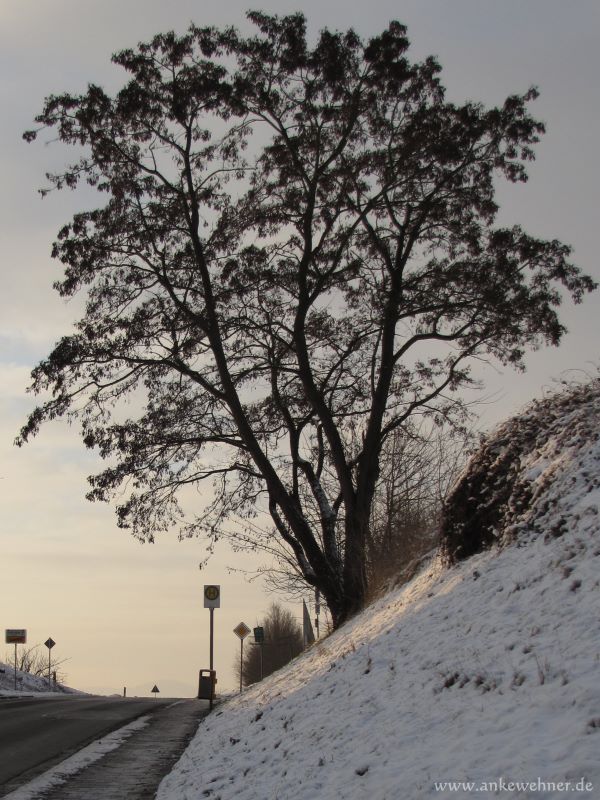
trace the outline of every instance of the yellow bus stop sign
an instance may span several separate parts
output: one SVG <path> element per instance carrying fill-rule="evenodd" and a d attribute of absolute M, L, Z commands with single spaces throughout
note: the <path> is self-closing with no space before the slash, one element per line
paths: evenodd
<path fill-rule="evenodd" d="M 204 585 L 204 608 L 220 608 L 220 585 Z"/>

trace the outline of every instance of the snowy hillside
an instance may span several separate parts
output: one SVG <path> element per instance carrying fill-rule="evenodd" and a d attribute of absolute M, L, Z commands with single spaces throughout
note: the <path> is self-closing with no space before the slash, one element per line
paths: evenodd
<path fill-rule="evenodd" d="M 31 693 L 48 692 L 48 681 L 46 677 L 42 677 L 36 676 L 17 670 L 17 689 L 16 694 Z M 14 666 L 0 662 L 0 696 L 11 696 L 15 694 L 14 671 Z M 72 689 L 61 684 L 52 687 L 52 692 L 71 693 L 79 693 L 78 690 Z"/>
<path fill-rule="evenodd" d="M 600 407 L 598 382 L 580 392 L 578 403 L 566 402 L 566 396 L 533 406 L 521 417 L 535 436 L 521 438 L 522 448 L 512 451 L 506 486 L 496 485 L 503 503 L 495 518 L 513 527 L 508 531 L 495 529 L 495 539 L 510 546 L 483 551 L 448 569 L 439 556 L 408 584 L 390 594 L 274 676 L 226 703 L 204 722 L 172 774 L 163 780 L 156 800 L 230 800 L 396 800 L 445 797 L 563 798 L 600 796 L 600 538 L 598 534 L 600 443 Z M 497 441 L 515 444 L 515 430 L 503 427 Z"/>

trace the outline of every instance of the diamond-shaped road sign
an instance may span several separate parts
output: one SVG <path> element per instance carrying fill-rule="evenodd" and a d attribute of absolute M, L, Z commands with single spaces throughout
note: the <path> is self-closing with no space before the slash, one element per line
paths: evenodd
<path fill-rule="evenodd" d="M 246 638 L 250 634 L 250 629 L 244 622 L 240 622 L 232 631 L 242 640 Z"/>
<path fill-rule="evenodd" d="M 54 647 L 56 643 L 52 638 L 48 638 L 44 644 L 49 650 L 53 648 Z"/>

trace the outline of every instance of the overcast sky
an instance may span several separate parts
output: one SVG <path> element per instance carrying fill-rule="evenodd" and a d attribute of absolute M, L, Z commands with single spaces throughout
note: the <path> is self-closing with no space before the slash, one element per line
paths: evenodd
<path fill-rule="evenodd" d="M 193 692 L 198 668 L 208 666 L 208 612 L 201 607 L 202 584 L 221 583 L 224 607 L 217 614 L 216 660 L 222 689 L 234 685 L 231 664 L 239 645 L 231 630 L 241 620 L 253 626 L 271 601 L 260 585 L 227 573 L 225 564 L 253 567 L 249 557 L 239 562 L 223 549 L 204 572 L 197 571 L 205 546 L 197 540 L 180 543 L 168 538 L 143 547 L 115 525 L 112 508 L 85 502 L 86 477 L 100 466 L 64 424 L 51 426 L 22 451 L 11 444 L 33 401 L 25 395 L 29 371 L 74 320 L 78 303 L 66 304 L 51 290 L 59 265 L 48 257 L 57 230 L 79 207 L 77 194 L 52 194 L 43 201 L 36 193 L 46 171 L 64 162 L 64 151 L 45 137 L 31 146 L 20 140 L 48 93 L 82 90 L 91 81 L 114 91 L 123 77 L 110 62 L 110 53 L 171 28 L 183 33 L 189 23 L 246 25 L 243 12 L 249 7 L 278 12 L 305 11 L 310 29 L 354 27 L 364 37 L 380 32 L 392 18 L 408 25 L 414 59 L 435 53 L 441 61 L 449 99 L 501 103 L 507 95 L 537 85 L 542 93 L 533 110 L 548 126 L 526 186 L 500 188 L 501 224 L 521 223 L 532 235 L 560 239 L 574 246 L 574 261 L 600 280 L 597 257 L 599 104 L 598 97 L 600 5 L 594 0 L 434 0 L 353 2 L 348 0 L 282 0 L 252 5 L 231 0 L 208 4 L 181 0 L 0 0 L 0 87 L 2 107 L 0 158 L 0 476 L 1 627 L 27 627 L 31 644 L 54 637 L 56 657 L 70 657 L 65 666 L 72 686 L 120 691 L 124 685 L 147 692 L 156 681 L 165 693 Z M 543 392 L 566 370 L 593 372 L 598 361 L 599 292 L 578 308 L 564 305 L 563 319 L 570 331 L 559 349 L 546 349 L 529 356 L 526 376 L 482 367 L 487 392 L 496 402 L 483 406 L 483 425 L 493 424 Z"/>

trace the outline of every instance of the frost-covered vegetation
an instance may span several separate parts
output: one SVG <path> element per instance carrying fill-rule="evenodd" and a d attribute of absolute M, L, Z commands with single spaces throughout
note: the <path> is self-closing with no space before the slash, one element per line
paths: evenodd
<path fill-rule="evenodd" d="M 502 545 L 528 533 L 554 537 L 585 527 L 598 528 L 598 505 L 590 499 L 600 485 L 598 442 L 600 435 L 600 377 L 586 383 L 569 386 L 542 400 L 534 402 L 521 414 L 500 425 L 488 438 L 474 457 L 446 503 L 442 534 L 442 547 L 450 562 L 461 560 L 495 543 Z"/>

